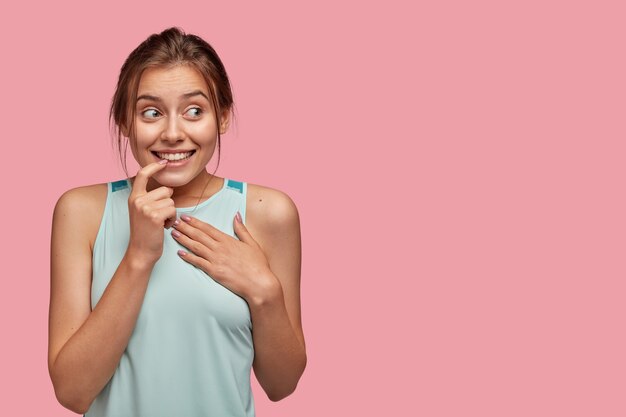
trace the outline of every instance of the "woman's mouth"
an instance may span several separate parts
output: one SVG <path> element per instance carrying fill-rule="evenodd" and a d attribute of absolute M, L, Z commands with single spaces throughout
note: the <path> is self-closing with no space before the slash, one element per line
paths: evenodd
<path fill-rule="evenodd" d="M 176 153 L 168 152 L 158 152 L 152 151 L 153 155 L 160 159 L 166 159 L 170 162 L 181 162 L 186 160 L 190 158 L 196 151 L 181 152 Z"/>

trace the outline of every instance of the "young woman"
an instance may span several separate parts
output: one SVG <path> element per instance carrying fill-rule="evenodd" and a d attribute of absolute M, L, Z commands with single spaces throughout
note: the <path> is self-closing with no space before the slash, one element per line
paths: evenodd
<path fill-rule="evenodd" d="M 128 57 L 121 70 L 110 112 L 123 165 L 122 143 L 129 144 L 141 169 L 131 178 L 72 189 L 62 195 L 54 208 L 51 247 L 51 286 L 48 360 L 49 372 L 58 401 L 69 410 L 91 417 L 255 416 L 250 383 L 251 368 L 270 400 L 278 401 L 294 391 L 307 363 L 300 314 L 300 282 L 301 248 L 299 218 L 296 206 L 286 194 L 274 189 L 209 174 L 206 169 L 217 144 L 219 161 L 220 136 L 227 130 L 232 119 L 233 105 L 231 87 L 222 63 L 212 47 L 199 37 L 171 28 L 145 39 Z"/>

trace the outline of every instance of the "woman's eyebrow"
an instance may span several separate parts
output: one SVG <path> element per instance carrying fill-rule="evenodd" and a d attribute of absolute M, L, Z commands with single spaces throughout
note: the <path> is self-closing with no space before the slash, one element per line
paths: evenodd
<path fill-rule="evenodd" d="M 203 92 L 199 90 L 194 90 L 196 91 L 189 92 L 181 95 L 179 98 L 184 99 L 199 95 L 203 96 L 206 100 L 210 102 L 210 100 L 207 95 Z M 162 99 L 159 97 L 147 94 L 143 94 L 137 97 L 137 102 L 142 99 L 149 100 L 157 102 L 162 102 Z"/>

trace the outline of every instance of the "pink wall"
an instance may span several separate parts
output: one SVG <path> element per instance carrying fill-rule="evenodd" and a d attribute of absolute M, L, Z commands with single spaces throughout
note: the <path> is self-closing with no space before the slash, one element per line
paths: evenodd
<path fill-rule="evenodd" d="M 5 270 L 0 281 L 0 415 L 72 416 L 55 399 L 46 366 L 50 225 L 55 200 L 68 188 L 123 178 L 108 137 L 107 112 L 120 66 L 129 52 L 148 35 L 175 24 L 210 41 L 222 57 L 233 82 L 239 117 L 237 129 L 224 137 L 219 175 L 269 186 L 288 192 L 300 209 L 303 241 L 303 318 L 310 362 L 296 393 L 279 403 L 270 403 L 255 383 L 258 416 L 625 416 L 626 342 L 624 338 L 626 221 L 625 175 L 626 31 L 622 1 L 533 1 L 494 1 L 370 2 L 153 2 L 87 2 L 69 7 L 57 2 L 15 3 L 0 14 L 2 38 L 1 122 L 3 142 L 2 261 Z"/>

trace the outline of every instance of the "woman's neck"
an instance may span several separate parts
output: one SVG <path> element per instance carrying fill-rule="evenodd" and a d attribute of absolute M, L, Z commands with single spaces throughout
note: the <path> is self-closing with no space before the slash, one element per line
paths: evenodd
<path fill-rule="evenodd" d="M 173 194 L 171 197 L 174 201 L 176 207 L 186 207 L 197 204 L 208 198 L 223 187 L 222 178 L 210 174 L 205 170 L 188 183 L 180 186 L 172 186 L 166 185 L 174 190 Z M 145 189 L 149 192 L 164 185 L 157 182 L 154 178 L 150 178 Z M 135 177 L 131 177 L 131 184 L 134 184 Z"/>

